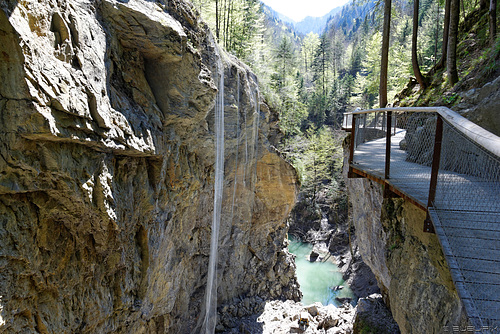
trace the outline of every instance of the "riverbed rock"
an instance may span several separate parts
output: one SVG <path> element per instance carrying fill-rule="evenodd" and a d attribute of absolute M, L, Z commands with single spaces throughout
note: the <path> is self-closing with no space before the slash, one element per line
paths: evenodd
<path fill-rule="evenodd" d="M 320 303 L 315 303 L 311 305 L 307 305 L 287 300 L 289 301 L 268 301 L 265 305 L 264 311 L 257 320 L 262 326 L 261 333 L 265 334 L 296 333 L 323 333 L 352 333 L 352 329 L 355 313 L 355 309 L 349 303 L 338 308 L 333 305 L 323 305 Z M 305 312 L 310 315 L 309 326 L 306 328 L 299 326 L 298 321 L 301 313 Z"/>
<path fill-rule="evenodd" d="M 317 261 L 320 255 L 319 253 L 313 250 L 312 250 L 308 257 L 308 261 L 313 262 Z"/>
<path fill-rule="evenodd" d="M 357 304 L 353 329 L 353 334 L 370 333 L 400 334 L 400 331 L 398 325 L 394 320 L 390 312 L 383 301 L 381 294 L 373 294 L 367 297 L 359 299 Z"/>
<path fill-rule="evenodd" d="M 260 97 L 256 77 L 245 65 L 220 50 L 206 26 L 187 2 L 179 0 L 160 1 L 72 0 L 14 1 L 0 0 L 0 274 L 0 331 L 18 333 L 187 333 L 196 331 L 203 313 L 213 209 L 215 146 L 214 110 L 216 94 L 221 88 L 221 72 L 224 80 L 225 156 L 222 214 L 218 268 L 219 306 L 231 303 L 237 296 L 299 299 L 293 264 L 284 244 L 287 229 L 285 219 L 295 202 L 297 177 L 295 171 L 277 153 L 270 139 L 277 138 L 276 118 Z M 246 310 L 255 305 L 244 303 Z"/>

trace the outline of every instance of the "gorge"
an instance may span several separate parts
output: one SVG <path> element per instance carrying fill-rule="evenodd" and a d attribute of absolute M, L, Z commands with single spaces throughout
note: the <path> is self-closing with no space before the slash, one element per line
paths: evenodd
<path fill-rule="evenodd" d="M 185 333 L 200 330 L 205 307 L 203 300 L 208 274 L 212 220 L 220 219 L 219 256 L 216 273 L 218 305 L 232 303 L 234 298 L 248 297 L 298 299 L 298 291 L 292 262 L 284 244 L 286 232 L 285 220 L 295 201 L 297 179 L 294 169 L 280 158 L 273 147 L 279 135 L 275 115 L 265 106 L 258 93 L 257 79 L 244 64 L 218 50 L 207 28 L 184 1 L 153 2 L 141 1 L 53 1 L 38 2 L 1 1 L 0 22 L 0 97 L 1 122 L 0 205 L 0 302 L 2 331 L 52 333 L 76 332 Z M 215 107 L 217 91 L 224 96 L 224 106 Z M 215 150 L 223 140 L 224 150 Z M 222 120 L 226 131 L 219 128 Z"/>
<path fill-rule="evenodd" d="M 288 163 L 279 148 L 284 135 L 280 128 L 285 122 L 260 90 L 261 83 L 250 67 L 221 48 L 207 26 L 191 4 L 183 0 L 0 0 L 0 333 L 286 333 L 296 329 L 300 312 L 306 311 L 311 317 L 310 333 L 359 333 L 376 327 L 369 317 L 383 319 L 378 325 L 388 333 L 440 333 L 445 326 L 467 327 L 468 319 L 453 282 L 437 237 L 420 231 L 426 213 L 401 198 L 385 198 L 381 186 L 367 179 L 348 179 L 346 160 L 336 188 L 315 190 L 311 200 L 299 192 L 301 183 L 298 171 Z M 316 235 L 319 246 L 334 259 L 355 296 L 363 297 L 356 308 L 349 303 L 325 306 L 300 304 L 301 294 L 293 255 L 288 250 L 288 232 L 309 236 L 309 231 Z M 498 132 L 500 79 L 464 93 L 457 109 L 481 125 Z M 291 78 L 285 70 L 275 87 Z M 338 195 L 342 204 L 321 201 Z M 309 201 L 319 210 L 307 213 Z M 349 149 L 345 139 L 344 154 Z"/>

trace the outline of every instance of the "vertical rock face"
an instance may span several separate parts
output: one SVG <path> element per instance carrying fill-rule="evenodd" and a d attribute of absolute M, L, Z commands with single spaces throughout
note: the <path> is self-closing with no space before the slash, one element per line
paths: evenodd
<path fill-rule="evenodd" d="M 365 263 L 369 265 L 376 277 L 385 300 L 402 333 L 442 333 L 446 326 L 454 326 L 467 327 L 467 319 L 462 304 L 454 287 L 448 267 L 436 235 L 423 232 L 423 223 L 426 217 L 426 213 L 411 203 L 401 199 L 384 199 L 381 185 L 364 178 L 347 179 L 348 168 L 347 157 L 344 158 L 344 175 L 347 184 L 350 204 L 352 205 L 352 218 L 354 223 L 362 257 Z M 343 149 L 348 155 L 348 149 Z"/>
<path fill-rule="evenodd" d="M 277 155 L 269 139 L 276 135 L 273 115 L 260 100 L 255 76 L 242 64 L 219 51 L 207 29 L 183 1 L 48 0 L 34 2 L 0 0 L 0 280 L 0 331 L 54 333 L 154 333 L 195 332 L 201 314 L 209 254 L 215 171 L 214 110 L 219 70 L 216 64 L 221 58 L 225 77 L 225 176 L 219 259 L 219 302 L 225 304 L 238 295 L 294 299 L 297 293 L 293 270 L 283 244 L 286 231 L 284 220 L 294 203 L 296 192 L 295 171 Z"/>

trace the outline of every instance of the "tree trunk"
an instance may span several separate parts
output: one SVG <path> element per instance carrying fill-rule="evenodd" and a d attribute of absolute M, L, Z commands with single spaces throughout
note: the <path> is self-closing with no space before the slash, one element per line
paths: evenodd
<path fill-rule="evenodd" d="M 415 76 L 420 86 L 421 91 L 426 88 L 425 80 L 421 73 L 418 62 L 417 48 L 418 34 L 418 29 L 419 7 L 419 0 L 414 0 L 413 26 L 412 39 L 412 65 Z"/>
<path fill-rule="evenodd" d="M 446 64 L 448 49 L 449 28 L 450 24 L 450 18 L 451 0 L 446 0 L 445 7 L 444 26 L 443 33 L 442 54 L 441 58 L 438 64 L 436 69 L 444 68 Z"/>
<path fill-rule="evenodd" d="M 461 2 L 461 6 L 462 10 L 461 10 L 463 17 L 464 22 L 466 19 L 466 14 L 464 0 L 459 1 Z"/>
<path fill-rule="evenodd" d="M 439 25 L 439 18 L 440 20 L 439 9 L 440 9 L 439 2 L 437 2 L 437 4 L 436 9 L 437 7 L 436 14 L 436 31 L 435 35 L 434 54 L 434 67 L 436 67 L 438 47 Z"/>
<path fill-rule="evenodd" d="M 227 42 L 227 32 L 226 28 L 228 23 L 228 16 L 225 14 L 228 14 L 228 11 L 226 11 L 227 7 L 228 9 L 227 0 L 224 0 L 223 9 L 222 7 L 223 13 L 223 21 L 222 26 L 223 40 L 223 44 L 226 49 L 228 49 Z"/>
<path fill-rule="evenodd" d="M 217 42 L 219 42 L 219 30 L 220 26 L 219 17 L 219 1 L 217 0 L 215 1 L 216 19 L 216 34 Z"/>
<path fill-rule="evenodd" d="M 496 14 L 497 8 L 496 10 L 497 4 L 497 0 L 490 0 L 489 16 L 490 34 L 490 40 L 492 45 L 494 44 L 496 36 L 497 30 Z"/>
<path fill-rule="evenodd" d="M 450 15 L 449 37 L 448 40 L 447 66 L 448 79 L 452 87 L 458 81 L 457 62 L 457 45 L 458 31 L 460 8 L 460 0 L 451 0 Z"/>
<path fill-rule="evenodd" d="M 384 9 L 384 13 L 383 34 L 382 39 L 381 62 L 380 79 L 379 98 L 380 108 L 385 108 L 388 102 L 387 97 L 388 75 L 387 77 L 388 67 L 389 39 L 390 35 L 391 6 L 391 0 L 385 0 Z"/>

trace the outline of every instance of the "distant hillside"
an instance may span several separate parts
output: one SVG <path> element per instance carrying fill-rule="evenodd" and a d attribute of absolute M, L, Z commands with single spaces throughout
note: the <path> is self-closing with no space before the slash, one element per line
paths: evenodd
<path fill-rule="evenodd" d="M 326 26 L 329 19 L 334 16 L 342 10 L 342 7 L 336 7 L 327 14 L 321 17 L 312 17 L 308 16 L 299 22 L 294 24 L 295 30 L 300 33 L 304 34 L 308 34 L 309 32 L 313 32 L 319 34 L 323 32 Z"/>
<path fill-rule="evenodd" d="M 364 2 L 360 3 L 355 1 L 350 1 L 342 7 L 338 8 L 338 15 L 331 15 L 332 19 L 327 21 L 327 30 L 337 29 L 341 29 L 346 37 L 351 38 L 356 32 L 363 22 L 367 19 L 367 15 L 373 15 L 373 10 L 376 5 L 377 1 L 375 0 L 371 0 Z"/>
<path fill-rule="evenodd" d="M 282 21 L 286 25 L 293 28 L 297 33 L 305 35 L 310 32 L 314 32 L 320 35 L 324 30 L 328 23 L 330 18 L 341 12 L 342 7 L 337 7 L 333 9 L 328 13 L 321 17 L 312 17 L 308 16 L 301 21 L 297 22 L 290 18 L 276 11 L 270 7 L 264 4 L 261 5 L 265 8 L 265 12 L 273 18 Z"/>

